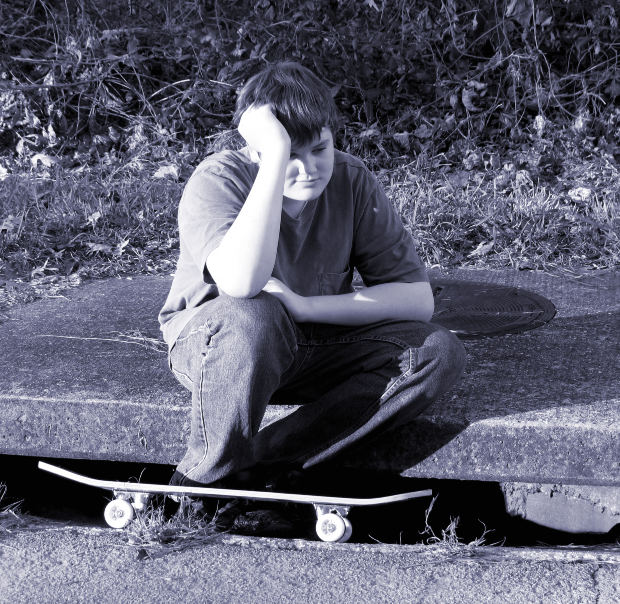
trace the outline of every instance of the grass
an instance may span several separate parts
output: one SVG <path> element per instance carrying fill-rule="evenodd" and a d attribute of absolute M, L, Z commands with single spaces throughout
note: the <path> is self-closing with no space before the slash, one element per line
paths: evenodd
<path fill-rule="evenodd" d="M 188 507 L 181 513 L 168 518 L 165 515 L 163 506 L 156 506 L 150 505 L 145 512 L 136 514 L 134 521 L 127 527 L 126 532 L 128 544 L 136 548 L 139 556 L 152 558 L 174 551 L 180 551 L 192 547 L 203 545 L 211 541 L 218 532 L 214 523 L 214 519 L 208 520 L 200 510 Z"/>
<path fill-rule="evenodd" d="M 116 342 L 140 346 L 140 347 L 164 353 L 167 351 L 167 347 L 161 340 L 147 336 L 139 330 L 131 330 L 127 332 L 110 332 L 110 337 L 86 337 L 70 336 L 51 334 L 39 334 L 35 337 L 44 338 L 73 339 L 74 340 L 94 340 L 101 341 Z"/>
<path fill-rule="evenodd" d="M 19 512 L 20 502 L 15 502 L 11 504 L 2 504 L 6 497 L 7 489 L 6 485 L 0 482 L 0 535 L 6 532 L 10 532 L 15 529 L 24 525 L 24 522 Z"/>
<path fill-rule="evenodd" d="M 618 265 L 620 258 L 620 239 L 617 232 L 620 219 L 620 171 L 613 157 L 584 140 L 580 143 L 565 132 L 555 141 L 540 141 L 534 137 L 515 148 L 508 144 L 498 152 L 495 167 L 486 159 L 484 150 L 476 150 L 462 157 L 478 156 L 476 163 L 468 168 L 441 157 L 423 158 L 385 174 L 383 180 L 388 193 L 419 243 L 421 253 L 428 265 L 528 269 L 549 271 L 610 268 Z M 542 148 L 547 166 L 529 165 L 523 157 L 531 157 Z"/>
<path fill-rule="evenodd" d="M 197 508 L 187 507 L 182 513 L 169 518 L 165 516 L 163 507 L 150 505 L 144 513 L 137 514 L 134 521 L 127 527 L 126 532 L 128 544 L 137 548 L 138 557 L 157 557 L 172 552 L 200 546 L 210 542 L 222 531 L 216 528 L 217 514 L 209 521 L 201 511 L 200 504 Z M 420 534 L 422 544 L 438 548 L 443 552 L 451 554 L 462 553 L 463 548 L 472 548 L 488 545 L 485 538 L 489 532 L 485 529 L 482 535 L 465 544 L 457 533 L 459 518 L 451 518 L 449 524 L 437 535 L 430 522 L 430 517 L 437 497 L 435 495 L 425 513 L 425 527 Z"/>
<path fill-rule="evenodd" d="M 421 534 L 425 539 L 425 544 L 440 547 L 446 549 L 451 552 L 455 550 L 462 550 L 463 547 L 477 547 L 487 545 L 486 540 L 486 535 L 490 532 L 485 528 L 482 535 L 473 540 L 468 543 L 463 543 L 461 539 L 458 537 L 457 530 L 459 523 L 459 517 L 451 518 L 449 523 L 445 528 L 440 531 L 440 537 L 436 534 L 429 521 L 434 506 L 438 496 L 434 496 L 425 513 L 425 527 Z"/>
<path fill-rule="evenodd" d="M 227 129 L 237 87 L 264 62 L 292 58 L 312 67 L 329 82 L 344 119 L 339 139 L 344 149 L 362 157 L 381 179 L 429 265 L 511 268 L 571 272 L 617 267 L 620 256 L 618 232 L 618 146 L 620 111 L 616 106 L 618 53 L 617 16 L 609 3 L 503 2 L 468 3 L 319 1 L 306 3 L 302 12 L 295 3 L 215 3 L 211 9 L 194 0 L 175 3 L 66 2 L 59 8 L 48 0 L 8 3 L 0 9 L 0 63 L 7 65 L 0 75 L 0 298 L 0 307 L 59 293 L 85 279 L 136 273 L 173 272 L 178 246 L 175 215 L 183 184 L 202 156 L 227 143 L 234 133 Z"/>
<path fill-rule="evenodd" d="M 420 253 L 428 266 L 531 269 L 552 272 L 617 268 L 620 259 L 619 216 L 620 171 L 614 156 L 587 137 L 577 137 L 568 124 L 546 140 L 534 135 L 516 145 L 508 141 L 503 149 L 477 148 L 471 145 L 456 157 L 418 155 L 413 161 L 408 157 L 393 158 L 390 167 L 378 169 L 377 174 L 406 225 L 418 241 Z M 13 302 L 25 302 L 43 295 L 57 295 L 63 288 L 77 285 L 84 279 L 133 274 L 172 273 L 178 251 L 176 210 L 184 183 L 203 155 L 230 139 L 230 130 L 210 139 L 205 150 L 180 151 L 142 139 L 126 154 L 107 152 L 95 163 L 59 157 L 13 166 L 12 172 L 0 177 L 0 262 L 5 306 Z M 616 111 L 612 126 L 620 126 L 620 110 Z M 373 156 L 363 158 L 373 167 Z"/>

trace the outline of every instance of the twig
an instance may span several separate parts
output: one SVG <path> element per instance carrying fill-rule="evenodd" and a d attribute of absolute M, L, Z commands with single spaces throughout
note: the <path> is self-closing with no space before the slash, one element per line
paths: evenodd
<path fill-rule="evenodd" d="M 158 351 L 164 351 L 164 345 L 159 340 L 149 339 L 142 337 L 142 341 L 137 341 L 136 337 L 127 336 L 127 339 L 113 338 L 90 337 L 72 336 L 49 334 L 38 334 L 34 337 L 45 337 L 82 340 L 103 341 L 123 343 L 134 344 L 150 349 Z"/>

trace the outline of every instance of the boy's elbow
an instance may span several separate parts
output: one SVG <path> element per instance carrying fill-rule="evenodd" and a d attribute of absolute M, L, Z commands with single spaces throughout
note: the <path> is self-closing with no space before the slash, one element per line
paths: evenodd
<path fill-rule="evenodd" d="M 220 292 L 232 297 L 239 298 L 252 298 L 259 294 L 267 282 L 262 282 L 260 278 L 236 271 L 230 263 L 222 262 L 215 250 L 207 259 L 206 266 L 208 271 L 218 288 Z"/>
<path fill-rule="evenodd" d="M 410 284 L 413 286 L 412 298 L 410 302 L 410 308 L 415 320 L 426 322 L 430 322 L 435 311 L 434 299 L 431 288 L 429 283 L 423 282 Z"/>
<path fill-rule="evenodd" d="M 225 282 L 216 282 L 218 287 L 219 291 L 229 296 L 236 298 L 252 298 L 259 294 L 264 286 L 260 287 L 255 284 L 234 282 Z"/>
<path fill-rule="evenodd" d="M 426 322 L 430 322 L 433 316 L 434 312 L 434 301 L 431 299 L 430 303 L 428 302 L 422 306 L 421 311 L 422 316 L 420 320 Z"/>
<path fill-rule="evenodd" d="M 430 304 L 427 300 L 418 302 L 413 308 L 410 308 L 408 320 L 420 321 L 425 322 L 430 322 L 433 316 L 434 312 L 434 304 L 431 300 Z"/>

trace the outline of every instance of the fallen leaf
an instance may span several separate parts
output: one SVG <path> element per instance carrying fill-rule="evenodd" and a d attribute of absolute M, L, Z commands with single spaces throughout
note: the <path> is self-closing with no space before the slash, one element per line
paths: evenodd
<path fill-rule="evenodd" d="M 487 88 L 487 84 L 476 80 L 471 80 L 467 82 L 467 86 L 476 90 L 477 91 L 482 91 L 486 89 Z"/>
<path fill-rule="evenodd" d="M 123 253 L 126 247 L 129 243 L 129 239 L 123 239 L 117 246 L 115 251 L 115 255 L 120 257 Z"/>
<path fill-rule="evenodd" d="M 464 106 L 468 111 L 473 112 L 477 112 L 481 110 L 474 105 L 474 100 L 478 95 L 474 90 L 463 88 L 461 95 L 461 99 Z"/>
<path fill-rule="evenodd" d="M 30 161 L 33 168 L 37 167 L 40 161 L 43 165 L 43 166 L 48 168 L 57 163 L 57 159 L 46 154 L 41 153 L 37 153 L 31 157 Z"/>
<path fill-rule="evenodd" d="M 544 117 L 541 115 L 537 115 L 535 119 L 534 118 L 534 123 L 533 125 L 536 132 L 539 137 L 542 137 L 546 125 L 546 121 Z"/>
<path fill-rule="evenodd" d="M 494 178 L 493 182 L 495 187 L 499 189 L 505 188 L 511 181 L 511 173 L 506 171 L 502 171 Z"/>
<path fill-rule="evenodd" d="M 11 234 L 17 231 L 21 225 L 22 219 L 16 216 L 9 214 L 3 221 L 0 227 L 0 232 L 4 232 L 8 234 Z"/>
<path fill-rule="evenodd" d="M 95 226 L 97 222 L 101 217 L 102 215 L 100 211 L 95 211 L 87 217 L 87 225 L 91 225 L 93 227 Z"/>
<path fill-rule="evenodd" d="M 171 178 L 176 181 L 179 177 L 179 170 L 177 166 L 172 164 L 168 164 L 159 167 L 157 171 L 153 174 L 153 178 L 160 179 L 167 178 Z"/>
<path fill-rule="evenodd" d="M 427 126 L 426 124 L 421 124 L 413 133 L 417 138 L 424 139 L 430 138 L 432 135 L 432 129 Z"/>
<path fill-rule="evenodd" d="M 401 133 L 397 133 L 393 135 L 393 139 L 400 145 L 405 148 L 408 149 L 410 148 L 409 133 L 405 132 Z"/>
<path fill-rule="evenodd" d="M 591 193 L 591 189 L 584 187 L 577 187 L 568 191 L 568 195 L 572 201 L 583 202 L 589 200 Z"/>
<path fill-rule="evenodd" d="M 100 243 L 89 242 L 85 242 L 85 245 L 89 248 L 91 252 L 97 252 L 112 253 L 113 247 L 108 244 Z"/>
<path fill-rule="evenodd" d="M 478 245 L 476 249 L 471 252 L 468 256 L 469 258 L 476 257 L 480 257 L 486 255 L 491 251 L 494 246 L 495 241 L 493 240 L 489 242 L 482 242 Z"/>
<path fill-rule="evenodd" d="M 482 154 L 478 151 L 469 151 L 465 156 L 462 161 L 464 166 L 466 170 L 472 170 L 476 168 L 481 166 L 483 162 Z"/>
<path fill-rule="evenodd" d="M 362 138 L 376 138 L 380 136 L 380 131 L 375 128 L 370 128 L 360 132 L 359 137 Z"/>

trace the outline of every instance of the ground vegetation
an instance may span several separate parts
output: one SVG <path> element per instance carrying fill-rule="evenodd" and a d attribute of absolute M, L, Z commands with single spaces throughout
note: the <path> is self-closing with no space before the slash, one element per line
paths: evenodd
<path fill-rule="evenodd" d="M 175 214 L 183 183 L 202 157 L 224 146 L 240 143 L 230 123 L 236 91 L 254 71 L 267 62 L 292 58 L 315 70 L 331 87 L 342 117 L 337 146 L 362 157 L 380 178 L 429 265 L 573 271 L 616 268 L 620 256 L 618 142 L 620 138 L 618 11 L 606 0 L 443 0 L 306 0 L 302 1 L 158 0 L 17 0 L 0 2 L 0 271 L 6 299 L 28 299 L 90 278 L 137 272 L 171 272 L 178 247 Z"/>

